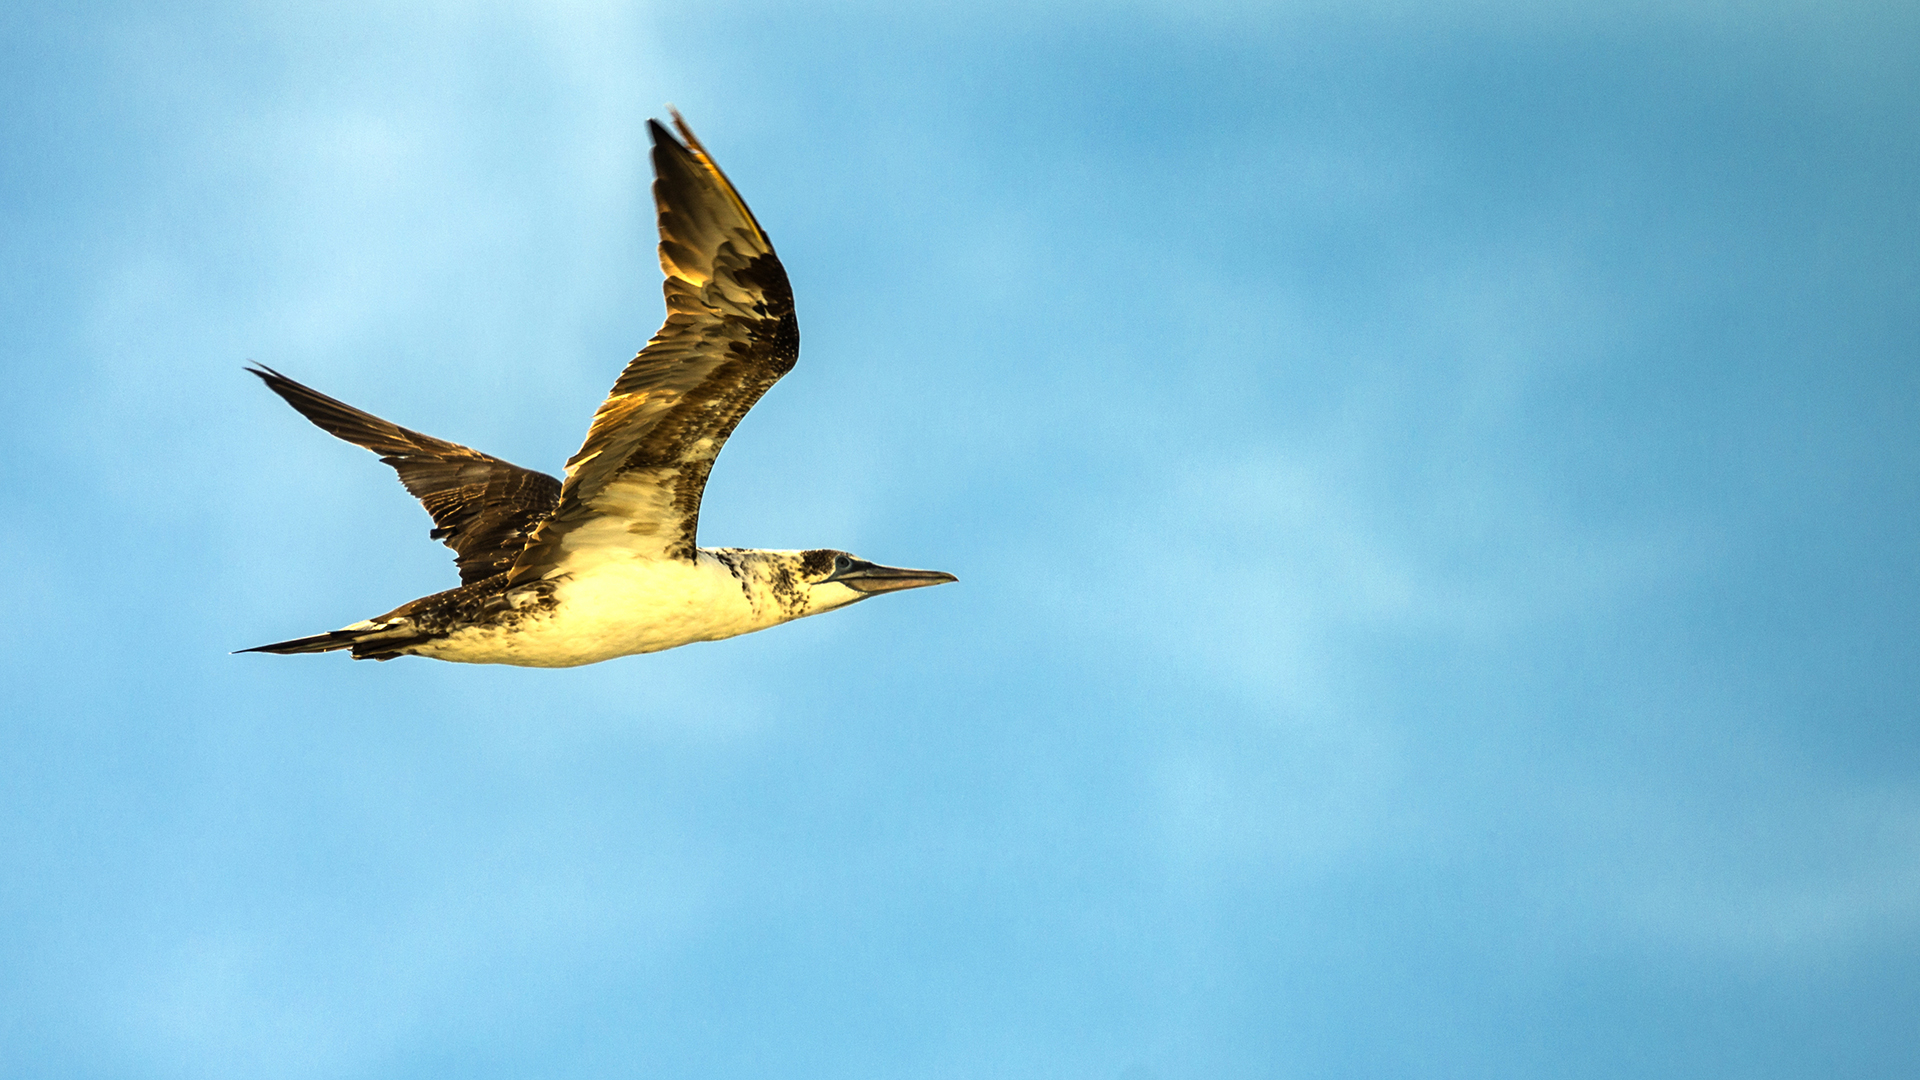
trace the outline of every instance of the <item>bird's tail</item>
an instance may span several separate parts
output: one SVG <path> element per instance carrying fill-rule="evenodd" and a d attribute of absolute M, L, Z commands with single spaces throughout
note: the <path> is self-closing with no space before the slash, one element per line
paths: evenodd
<path fill-rule="evenodd" d="M 404 620 L 385 619 L 362 622 L 342 629 L 235 651 L 239 653 L 268 653 L 282 655 L 326 652 L 351 649 L 355 659 L 387 660 L 406 653 L 409 647 L 424 639 Z"/>
<path fill-rule="evenodd" d="M 258 652 L 285 655 L 307 653 L 318 653 L 350 648 L 361 635 L 357 630 L 337 630 L 316 635 L 288 640 L 240 650 L 235 653 L 251 653 Z"/>

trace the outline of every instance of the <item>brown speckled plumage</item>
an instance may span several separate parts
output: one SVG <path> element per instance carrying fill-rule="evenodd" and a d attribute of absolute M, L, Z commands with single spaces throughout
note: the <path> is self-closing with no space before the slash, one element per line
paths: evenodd
<path fill-rule="evenodd" d="M 487 578 L 414 600 L 364 625 L 247 650 L 286 653 L 324 652 L 350 648 L 354 658 L 384 660 L 408 653 L 428 643 L 470 627 L 482 626 L 507 631 L 525 621 L 551 612 L 555 605 L 552 583 L 541 583 L 510 590 L 505 572 Z"/>

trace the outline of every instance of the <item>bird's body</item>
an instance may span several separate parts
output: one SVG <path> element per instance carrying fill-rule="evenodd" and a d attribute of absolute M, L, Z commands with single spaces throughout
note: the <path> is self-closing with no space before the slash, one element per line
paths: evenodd
<path fill-rule="evenodd" d="M 735 636 L 888 592 L 955 580 L 949 573 L 881 567 L 833 549 L 786 551 L 697 547 L 698 506 L 712 463 L 740 418 L 797 358 L 798 335 L 787 278 L 768 239 L 728 181 L 676 114 L 684 146 L 657 124 L 651 125 L 668 321 L 617 380 L 562 481 L 381 420 L 261 366 L 253 372 L 317 426 L 382 455 L 435 519 L 433 535 L 455 550 L 463 584 L 339 630 L 243 651 L 294 653 L 350 649 L 357 659 L 418 655 L 458 662 L 564 667 Z"/>
<path fill-rule="evenodd" d="M 501 576 L 418 600 L 388 615 L 346 628 L 368 655 L 380 651 L 383 641 L 405 646 L 410 653 L 456 662 L 566 667 L 744 634 L 812 613 L 810 590 L 799 587 L 805 553 L 700 548 L 692 561 L 633 558 L 618 551 L 593 552 L 566 561 L 555 579 L 510 587 Z M 860 597 L 848 589 L 845 603 Z"/>

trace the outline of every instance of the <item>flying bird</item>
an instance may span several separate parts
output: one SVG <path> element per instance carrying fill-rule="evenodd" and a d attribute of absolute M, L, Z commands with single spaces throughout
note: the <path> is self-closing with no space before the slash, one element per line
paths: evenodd
<path fill-rule="evenodd" d="M 763 228 L 678 113 L 671 114 L 680 139 L 649 120 L 667 319 L 621 374 L 560 479 L 381 420 L 258 364 L 248 369 L 317 427 L 380 455 L 433 518 L 432 536 L 454 550 L 462 584 L 344 628 L 240 651 L 285 654 L 349 650 L 356 660 L 416 655 L 458 662 L 564 667 L 736 636 L 888 593 L 958 580 L 946 572 L 881 566 L 836 549 L 774 550 L 698 547 L 696 536 L 702 493 L 714 460 L 743 416 L 796 363 L 799 341 L 789 280 Z"/>

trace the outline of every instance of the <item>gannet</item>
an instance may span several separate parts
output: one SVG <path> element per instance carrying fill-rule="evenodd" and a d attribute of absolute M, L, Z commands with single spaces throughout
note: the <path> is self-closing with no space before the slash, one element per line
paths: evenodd
<path fill-rule="evenodd" d="M 671 116 L 681 139 L 649 120 L 667 319 L 620 375 L 560 481 L 466 447 L 397 426 L 296 382 L 263 364 L 247 368 L 313 424 L 379 455 L 433 518 L 432 536 L 454 550 L 462 584 L 331 632 L 240 650 L 284 654 L 349 650 L 356 660 L 415 655 L 456 662 L 563 668 L 735 636 L 842 607 L 875 595 L 955 581 L 952 573 L 881 566 L 836 549 L 772 550 L 698 547 L 696 537 L 701 495 L 715 458 L 747 410 L 797 362 L 798 332 L 789 280 L 764 230 L 676 110 Z"/>

